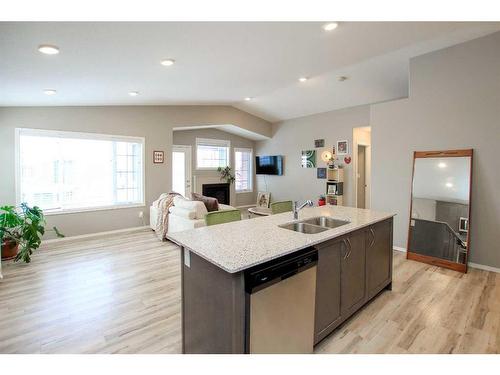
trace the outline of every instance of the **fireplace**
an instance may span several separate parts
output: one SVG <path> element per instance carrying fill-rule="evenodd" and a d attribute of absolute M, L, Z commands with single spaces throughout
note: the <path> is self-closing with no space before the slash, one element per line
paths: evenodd
<path fill-rule="evenodd" d="M 229 183 L 216 183 L 212 184 L 202 184 L 202 193 L 204 196 L 213 197 L 217 199 L 219 203 L 229 205 L 230 199 L 230 188 Z"/>

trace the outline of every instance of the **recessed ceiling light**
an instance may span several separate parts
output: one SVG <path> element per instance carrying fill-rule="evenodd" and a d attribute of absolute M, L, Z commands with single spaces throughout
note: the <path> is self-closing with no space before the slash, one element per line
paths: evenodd
<path fill-rule="evenodd" d="M 129 95 L 134 97 L 139 95 L 139 92 L 137 91 L 131 91 L 130 90 Z"/>
<path fill-rule="evenodd" d="M 338 23 L 336 22 L 330 22 L 332 23 L 328 23 L 324 25 L 323 24 L 323 29 L 326 31 L 331 31 L 337 28 L 338 27 Z"/>
<path fill-rule="evenodd" d="M 253 99 L 250 97 L 245 97 L 244 99 L 245 101 L 249 101 Z"/>
<path fill-rule="evenodd" d="M 446 163 L 442 162 L 440 162 L 439 164 L 438 162 L 438 167 L 441 168 L 446 168 Z"/>
<path fill-rule="evenodd" d="M 175 60 L 171 59 L 166 59 L 161 61 L 161 65 L 166 66 L 172 66 L 175 62 Z"/>
<path fill-rule="evenodd" d="M 53 55 L 57 54 L 59 53 L 59 49 L 57 46 L 51 45 L 41 45 L 38 47 L 38 51 L 44 54 Z"/>
<path fill-rule="evenodd" d="M 58 92 L 54 89 L 45 89 L 44 88 L 43 93 L 50 96 L 50 95 L 54 95 Z"/>
<path fill-rule="evenodd" d="M 304 82 L 308 80 L 308 77 L 300 77 L 299 80 L 300 82 Z"/>
<path fill-rule="evenodd" d="M 451 182 L 447 182 L 446 185 L 446 187 L 450 188 L 454 186 L 453 185 Z"/>

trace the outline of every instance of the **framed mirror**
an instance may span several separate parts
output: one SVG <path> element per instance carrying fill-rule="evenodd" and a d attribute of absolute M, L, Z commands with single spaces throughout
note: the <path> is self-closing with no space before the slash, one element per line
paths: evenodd
<path fill-rule="evenodd" d="M 463 272 L 467 272 L 467 259 L 470 246 L 470 233 L 469 226 L 471 207 L 471 190 L 473 149 L 465 150 L 431 151 L 415 152 L 414 155 L 407 251 L 407 258 Z"/>

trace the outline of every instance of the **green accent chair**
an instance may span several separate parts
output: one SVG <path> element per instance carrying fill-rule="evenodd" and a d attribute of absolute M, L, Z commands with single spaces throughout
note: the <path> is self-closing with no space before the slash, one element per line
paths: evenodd
<path fill-rule="evenodd" d="M 275 202 L 271 203 L 270 207 L 271 207 L 272 214 L 277 214 L 287 212 L 289 212 L 293 210 L 293 202 L 291 201 L 277 201 L 279 202 Z"/>
<path fill-rule="evenodd" d="M 213 211 L 205 215 L 205 222 L 207 226 L 215 225 L 220 224 L 241 220 L 241 212 L 237 208 L 233 210 Z"/>

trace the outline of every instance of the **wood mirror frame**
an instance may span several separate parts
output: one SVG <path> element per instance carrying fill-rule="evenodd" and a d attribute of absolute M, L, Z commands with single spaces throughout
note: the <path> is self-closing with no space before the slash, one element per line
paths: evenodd
<path fill-rule="evenodd" d="M 415 151 L 413 160 L 410 199 L 410 206 L 408 228 L 407 251 L 407 259 L 413 260 L 446 268 L 465 273 L 467 272 L 467 265 L 470 248 L 470 232 L 471 212 L 472 200 L 471 202 L 472 188 L 473 151 L 473 149 L 465 149 L 461 150 L 431 151 Z M 469 193 L 468 217 L 467 244 L 467 250 L 465 254 L 465 260 L 463 264 L 432 256 L 416 253 L 411 251 L 410 246 L 411 237 L 410 237 L 413 206 L 413 193 L 415 174 L 415 160 L 421 158 L 444 158 L 447 157 L 470 157 Z"/>

